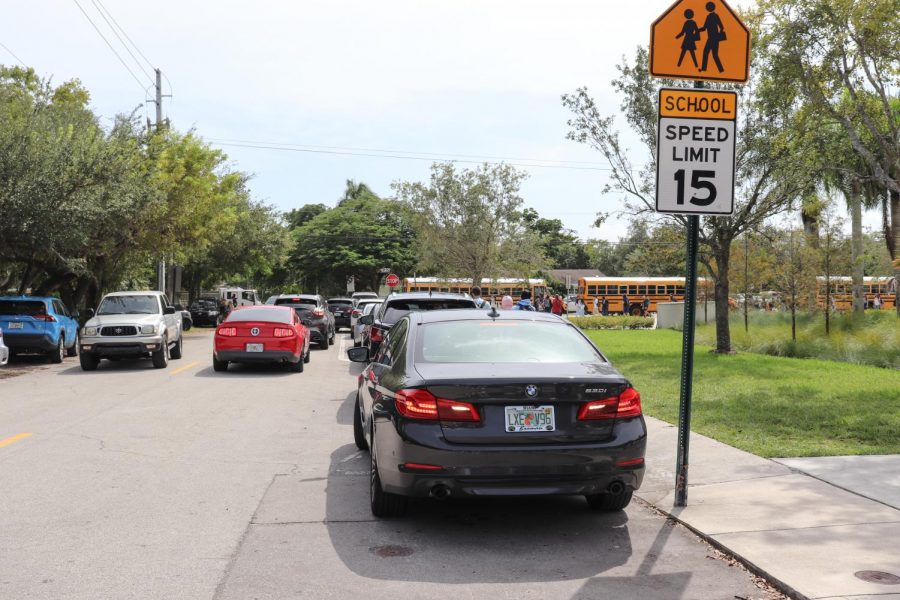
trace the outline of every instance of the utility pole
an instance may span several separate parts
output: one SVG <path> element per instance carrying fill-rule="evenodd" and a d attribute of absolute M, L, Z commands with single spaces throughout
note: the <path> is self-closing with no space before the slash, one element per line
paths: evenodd
<path fill-rule="evenodd" d="M 156 119 L 155 123 L 157 131 L 159 131 L 162 124 L 162 102 L 161 73 L 161 69 L 155 68 L 155 97 Z"/>
<path fill-rule="evenodd" d="M 160 68 L 155 68 L 155 97 L 154 101 L 155 105 L 155 123 L 156 131 L 160 132 L 163 126 L 162 107 L 162 100 L 164 96 L 162 93 L 162 74 Z M 158 263 L 157 270 L 157 290 L 167 294 L 166 279 L 167 281 L 167 272 L 165 254 Z M 170 302 L 174 299 L 170 297 Z M 168 98 L 172 95 L 166 95 Z M 173 297 L 174 295 L 174 286 L 173 288 Z"/>

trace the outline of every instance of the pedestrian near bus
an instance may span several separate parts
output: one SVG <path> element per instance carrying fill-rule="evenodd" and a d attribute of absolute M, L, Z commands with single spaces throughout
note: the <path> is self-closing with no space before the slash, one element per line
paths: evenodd
<path fill-rule="evenodd" d="M 602 299 L 601 308 L 602 306 L 601 313 L 603 316 L 607 316 L 609 313 L 609 303 L 608 299 L 604 296 Z"/>
<path fill-rule="evenodd" d="M 642 310 L 643 316 L 648 316 L 649 314 L 649 307 L 650 303 L 649 299 L 646 295 L 643 299 L 642 304 Z"/>
<path fill-rule="evenodd" d="M 560 297 L 554 294 L 551 301 L 551 313 L 558 316 L 561 316 L 563 312 L 563 303 Z"/>
<path fill-rule="evenodd" d="M 581 298 L 576 300 L 576 316 L 586 316 L 586 306 Z"/>
<path fill-rule="evenodd" d="M 477 308 L 484 308 L 487 303 L 482 297 L 482 289 L 478 286 L 473 286 L 471 289 L 471 295 L 475 303 Z"/>
<path fill-rule="evenodd" d="M 628 315 L 630 306 L 629 305 L 629 298 L 627 294 L 623 294 L 622 297 L 623 304 L 622 313 L 624 315 Z"/>
<path fill-rule="evenodd" d="M 598 314 L 599 310 L 598 309 L 598 298 L 594 296 L 593 301 L 593 309 L 592 314 Z"/>
<path fill-rule="evenodd" d="M 501 300 L 501 309 L 506 310 L 512 310 L 514 305 L 512 297 L 508 295 L 504 295 Z"/>
<path fill-rule="evenodd" d="M 882 308 L 883 304 L 883 301 L 880 293 L 876 293 L 873 302 L 873 308 L 877 310 Z"/>
<path fill-rule="evenodd" d="M 531 304 L 531 292 L 528 290 L 523 290 L 521 295 L 521 299 L 513 306 L 513 310 L 518 310 L 535 311 L 535 307 Z"/>

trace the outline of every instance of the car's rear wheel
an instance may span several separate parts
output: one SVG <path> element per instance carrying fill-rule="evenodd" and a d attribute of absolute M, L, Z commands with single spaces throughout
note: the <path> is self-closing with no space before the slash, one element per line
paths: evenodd
<path fill-rule="evenodd" d="M 363 425 L 359 394 L 357 393 L 354 410 L 354 418 L 353 425 L 354 441 L 357 447 L 361 450 L 366 450 L 368 446 Z"/>
<path fill-rule="evenodd" d="M 303 360 L 304 363 L 309 363 L 311 359 L 311 354 L 310 349 L 311 348 L 307 347 Z"/>
<path fill-rule="evenodd" d="M 618 494 L 603 493 L 587 495 L 585 497 L 589 506 L 592 510 L 603 511 L 616 511 L 621 510 L 628 506 L 632 498 L 633 491 L 629 490 Z"/>
<path fill-rule="evenodd" d="M 49 355 L 49 359 L 51 363 L 56 364 L 62 363 L 65 356 L 65 342 L 64 337 L 60 335 L 57 346 L 54 350 L 51 351 Z"/>
<path fill-rule="evenodd" d="M 227 371 L 228 365 L 228 361 L 219 361 L 213 354 L 213 368 L 215 372 L 223 372 Z"/>
<path fill-rule="evenodd" d="M 83 371 L 92 371 L 96 370 L 99 364 L 100 359 L 90 353 L 82 352 L 79 357 L 80 361 L 80 365 Z"/>
<path fill-rule="evenodd" d="M 79 336 L 76 332 L 76 334 L 74 342 L 71 347 L 66 350 L 66 356 L 70 357 L 74 357 L 78 355 Z"/>
<path fill-rule="evenodd" d="M 179 336 L 175 346 L 171 349 L 170 354 L 171 359 L 181 359 L 183 354 L 183 337 Z"/>
<path fill-rule="evenodd" d="M 328 338 L 328 346 L 334 345 L 336 333 L 334 329 L 331 331 L 331 335 Z"/>
<path fill-rule="evenodd" d="M 304 366 L 305 362 L 302 357 L 294 363 L 289 363 L 291 371 L 297 373 L 302 373 L 304 370 Z"/>
<path fill-rule="evenodd" d="M 168 343 L 167 339 L 163 339 L 161 343 L 161 348 L 153 353 L 151 357 L 153 366 L 158 369 L 166 368 L 168 364 L 169 352 Z"/>
<path fill-rule="evenodd" d="M 382 486 L 378 472 L 375 440 L 373 431 L 369 441 L 370 453 L 370 505 L 372 514 L 377 517 L 387 518 L 394 517 L 399 517 L 404 515 L 408 506 L 408 498 L 395 494 L 384 492 Z"/>

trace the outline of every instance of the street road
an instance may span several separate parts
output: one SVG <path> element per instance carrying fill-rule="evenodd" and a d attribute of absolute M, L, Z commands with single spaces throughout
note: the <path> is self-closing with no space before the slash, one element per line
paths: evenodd
<path fill-rule="evenodd" d="M 418 502 L 404 519 L 380 521 L 369 514 L 367 493 L 368 458 L 352 444 L 351 415 L 359 366 L 345 361 L 346 335 L 330 350 L 315 350 L 305 373 L 295 374 L 276 368 L 233 367 L 225 374 L 211 369 L 211 331 L 195 330 L 186 335 L 184 358 L 156 371 L 148 361 L 103 362 L 97 372 L 83 373 L 75 358 L 0 381 L 0 598 L 135 599 L 362 598 L 600 598 L 721 599 L 766 597 L 745 571 L 720 559 L 706 544 L 635 500 L 625 512 L 609 515 L 590 513 L 581 498 Z"/>

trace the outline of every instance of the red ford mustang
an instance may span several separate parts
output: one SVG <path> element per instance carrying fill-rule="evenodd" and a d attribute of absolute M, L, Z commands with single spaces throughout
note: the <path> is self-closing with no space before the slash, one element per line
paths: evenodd
<path fill-rule="evenodd" d="M 226 371 L 230 362 L 243 363 L 258 363 L 269 362 L 289 364 L 293 372 L 302 372 L 305 364 L 310 361 L 310 336 L 308 328 L 302 323 L 294 310 L 287 307 L 263 305 L 234 309 L 217 329 L 214 339 L 213 367 L 215 371 Z"/>

